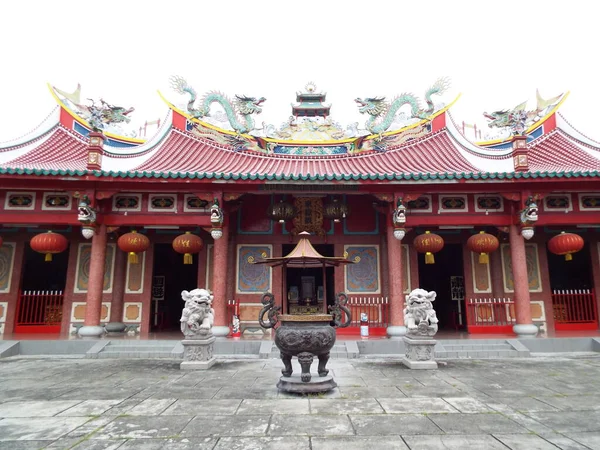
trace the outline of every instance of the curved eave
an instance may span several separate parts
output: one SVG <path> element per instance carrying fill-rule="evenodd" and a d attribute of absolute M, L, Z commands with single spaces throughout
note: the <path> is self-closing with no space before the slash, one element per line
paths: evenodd
<path fill-rule="evenodd" d="M 554 106 L 554 108 L 543 117 L 528 128 L 525 133 L 529 134 L 540 126 L 559 109 L 562 104 L 566 99 L 570 93 L 568 90 L 562 97 L 560 101 Z M 505 143 L 507 143 L 513 139 L 511 137 L 504 139 L 498 139 L 486 141 L 476 142 L 476 145 L 484 147 Z"/>
<path fill-rule="evenodd" d="M 0 175 L 66 176 L 85 176 L 138 179 L 142 178 L 151 179 L 182 179 L 248 181 L 313 181 L 317 182 L 332 181 L 424 181 L 432 182 L 450 180 L 500 180 L 577 178 L 600 178 L 600 171 L 543 172 L 525 172 L 441 173 L 425 173 L 382 175 L 339 175 L 313 176 L 250 174 L 209 173 L 191 172 L 136 172 L 67 170 L 8 168 L 0 168 Z"/>
<path fill-rule="evenodd" d="M 62 108 L 70 115 L 80 124 L 89 130 L 91 130 L 90 124 L 73 111 L 59 98 L 54 89 L 48 82 L 47 85 L 53 97 L 60 107 Z M 143 144 L 147 140 L 118 135 L 109 132 L 103 131 L 104 135 L 110 138 L 128 143 L 135 144 Z"/>
<path fill-rule="evenodd" d="M 366 136 L 335 140 L 313 141 L 283 140 L 264 137 L 259 138 L 266 142 L 275 144 L 292 146 L 305 145 L 311 146 L 338 145 L 355 142 L 359 140 L 369 140 L 379 138 L 380 134 L 372 134 Z M 157 91 L 159 96 L 170 108 L 193 122 L 201 124 L 203 126 L 221 133 L 235 136 L 239 136 L 236 132 L 224 129 L 202 121 L 193 117 L 186 112 L 178 108 L 164 97 L 160 91 Z M 444 113 L 457 102 L 461 95 L 460 92 L 455 99 L 449 104 L 443 108 L 437 111 L 427 118 L 402 128 L 382 133 L 383 136 L 392 136 L 403 132 L 410 129 L 415 128 L 423 124 L 431 121 L 438 116 Z M 248 134 L 241 135 L 249 139 L 256 139 L 256 137 Z"/>

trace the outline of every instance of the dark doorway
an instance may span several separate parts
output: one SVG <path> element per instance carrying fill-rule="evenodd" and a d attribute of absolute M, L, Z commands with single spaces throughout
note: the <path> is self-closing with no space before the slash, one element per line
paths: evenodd
<path fill-rule="evenodd" d="M 62 311 L 69 255 L 69 250 L 52 255 L 52 261 L 45 261 L 45 255 L 34 251 L 30 246 L 25 245 L 23 269 L 14 330 L 15 333 L 59 333 L 62 316 Z"/>
<path fill-rule="evenodd" d="M 23 273 L 21 287 L 21 291 L 64 291 L 66 283 L 66 279 L 69 254 L 69 250 L 52 255 L 52 261 L 45 262 L 45 255 L 32 250 L 30 246 L 26 244 L 25 249 Z"/>
<path fill-rule="evenodd" d="M 303 313 L 324 312 L 324 302 L 328 305 L 333 305 L 335 297 L 335 292 L 334 267 L 327 267 L 325 270 L 325 283 L 324 285 L 323 271 L 323 267 L 314 268 L 287 268 L 286 270 L 288 313 Z M 314 245 L 315 250 L 324 256 L 334 256 L 334 246 L 329 244 L 322 244 L 320 245 Z M 287 255 L 295 248 L 295 244 L 284 244 L 282 247 L 282 254 Z"/>
<path fill-rule="evenodd" d="M 551 290 L 592 289 L 593 287 L 592 281 L 591 262 L 589 244 L 586 242 L 583 248 L 580 252 L 573 254 L 571 261 L 566 261 L 564 255 L 556 255 L 547 251 Z"/>
<path fill-rule="evenodd" d="M 464 312 L 464 293 L 460 300 L 461 282 L 464 276 L 463 267 L 462 245 L 458 244 L 446 244 L 442 250 L 434 255 L 435 259 L 435 264 L 425 264 L 425 258 L 423 254 L 419 254 L 419 287 L 428 291 L 435 291 L 437 295 L 433 306 L 439 320 L 439 330 L 455 330 L 465 321 L 459 317 Z"/>
<path fill-rule="evenodd" d="M 158 297 L 163 296 L 165 300 L 153 300 L 150 327 L 151 331 L 171 331 L 180 329 L 180 318 L 184 303 L 181 297 L 181 291 L 186 290 L 190 291 L 198 287 L 198 255 L 193 255 L 193 264 L 183 264 L 184 256 L 174 251 L 171 244 L 154 244 L 154 256 L 153 279 L 155 285 L 158 280 L 162 285 L 162 293 Z"/>
<path fill-rule="evenodd" d="M 547 251 L 552 301 L 552 310 L 554 317 L 556 331 L 598 330 L 598 318 L 595 294 L 593 290 L 593 279 L 589 244 L 586 242 L 582 250 L 572 255 L 572 260 L 567 261 L 564 255 L 556 255 Z"/>

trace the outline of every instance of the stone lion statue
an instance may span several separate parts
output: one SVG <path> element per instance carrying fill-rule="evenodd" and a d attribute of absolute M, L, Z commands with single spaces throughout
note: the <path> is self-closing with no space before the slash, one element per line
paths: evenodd
<path fill-rule="evenodd" d="M 211 334 L 211 329 L 214 323 L 214 310 L 212 307 L 212 302 L 214 297 L 207 289 L 195 289 L 189 292 L 185 290 L 181 293 L 182 299 L 185 303 L 180 321 L 181 323 L 181 330 L 185 337 L 191 337 L 200 335 L 205 336 Z"/>
<path fill-rule="evenodd" d="M 404 313 L 405 324 L 407 328 L 407 334 L 421 336 L 434 336 L 438 330 L 438 319 L 432 304 L 436 297 L 436 292 L 432 291 L 429 292 L 423 289 L 418 288 L 413 290 L 408 296 Z"/>

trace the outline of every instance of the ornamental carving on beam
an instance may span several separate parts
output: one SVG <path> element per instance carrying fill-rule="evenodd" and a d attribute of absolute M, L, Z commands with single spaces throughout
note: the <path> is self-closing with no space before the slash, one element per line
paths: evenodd
<path fill-rule="evenodd" d="M 325 236 L 325 231 L 323 228 L 323 203 L 321 198 L 307 197 L 304 198 L 300 197 L 295 199 L 294 204 L 298 211 L 298 213 L 293 220 L 294 228 L 290 231 L 294 236 L 304 231 L 315 234 L 319 236 Z"/>

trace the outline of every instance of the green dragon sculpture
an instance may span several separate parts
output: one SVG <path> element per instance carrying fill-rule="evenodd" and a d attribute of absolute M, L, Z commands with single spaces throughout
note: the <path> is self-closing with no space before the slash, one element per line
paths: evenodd
<path fill-rule="evenodd" d="M 434 95 L 439 95 L 445 92 L 449 88 L 450 83 L 448 78 L 440 78 L 426 91 L 425 96 L 427 107 L 421 110 L 419 99 L 412 94 L 408 93 L 403 94 L 397 97 L 389 103 L 385 101 L 385 97 L 357 98 L 354 100 L 359 106 L 359 112 L 362 114 L 368 114 L 371 116 L 366 123 L 367 130 L 373 134 L 380 134 L 386 131 L 391 125 L 396 115 L 401 107 L 408 104 L 411 108 L 411 118 L 425 119 L 431 115 L 434 111 L 434 104 L 431 98 Z"/>
<path fill-rule="evenodd" d="M 263 96 L 258 99 L 254 97 L 240 96 L 236 95 L 236 99 L 234 103 L 221 93 L 215 92 L 209 92 L 203 97 L 200 108 L 195 108 L 194 104 L 197 98 L 197 92 L 182 77 L 174 76 L 170 78 L 171 87 L 177 92 L 181 94 L 189 94 L 190 98 L 187 105 L 187 110 L 193 118 L 202 118 L 210 115 L 210 105 L 215 102 L 220 104 L 224 109 L 230 124 L 233 129 L 239 134 L 247 133 L 255 129 L 255 125 L 252 115 L 262 113 L 261 104 L 266 100 Z"/>

